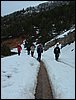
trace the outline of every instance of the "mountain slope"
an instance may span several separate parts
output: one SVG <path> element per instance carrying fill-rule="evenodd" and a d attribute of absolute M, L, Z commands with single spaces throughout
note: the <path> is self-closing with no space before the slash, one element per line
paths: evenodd
<path fill-rule="evenodd" d="M 25 39 L 25 38 L 30 41 L 31 41 L 31 44 L 34 40 L 35 41 L 38 43 L 42 41 L 43 41 L 43 44 L 54 37 L 56 35 L 57 35 L 62 31 L 66 29 L 67 30 L 73 25 L 75 24 L 75 2 L 73 1 L 67 2 L 69 1 L 64 2 L 56 1 L 52 1 L 54 2 L 49 2 L 42 4 L 41 4 L 36 7 L 30 8 L 30 7 L 25 10 L 23 9 L 19 11 L 13 13 L 3 17 L 1 17 L 1 36 L 2 44 L 5 40 L 9 40 L 9 42 L 11 38 L 13 41 L 16 37 L 18 39 L 17 42 L 20 41 L 19 38 Z M 39 28 L 39 34 L 36 33 L 38 32 L 36 32 Z M 50 37 L 48 33 L 51 33 L 51 36 Z M 6 43 L 12 47 L 11 44 L 10 42 L 10 44 Z M 54 36 L 53 34 L 52 33 L 55 32 Z"/>

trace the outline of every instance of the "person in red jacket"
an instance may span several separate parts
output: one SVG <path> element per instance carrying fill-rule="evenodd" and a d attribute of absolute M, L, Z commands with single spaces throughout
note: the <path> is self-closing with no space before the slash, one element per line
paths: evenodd
<path fill-rule="evenodd" d="M 18 55 L 20 55 L 22 48 L 20 44 L 19 43 L 17 47 L 18 53 Z"/>

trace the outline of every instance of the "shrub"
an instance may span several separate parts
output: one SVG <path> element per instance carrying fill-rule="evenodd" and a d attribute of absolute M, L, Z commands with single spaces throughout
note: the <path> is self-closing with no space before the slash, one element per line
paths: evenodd
<path fill-rule="evenodd" d="M 5 45 L 7 44 L 2 44 L 1 47 L 1 55 L 6 56 L 7 56 L 11 55 L 11 51 L 9 47 L 10 46 Z"/>

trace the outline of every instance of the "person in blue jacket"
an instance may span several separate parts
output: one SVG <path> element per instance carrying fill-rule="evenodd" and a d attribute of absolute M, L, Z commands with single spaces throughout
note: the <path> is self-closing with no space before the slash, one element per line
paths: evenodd
<path fill-rule="evenodd" d="M 43 47 L 41 43 L 37 46 L 37 48 L 38 58 L 37 59 L 40 63 L 41 60 L 41 53 L 43 53 Z"/>

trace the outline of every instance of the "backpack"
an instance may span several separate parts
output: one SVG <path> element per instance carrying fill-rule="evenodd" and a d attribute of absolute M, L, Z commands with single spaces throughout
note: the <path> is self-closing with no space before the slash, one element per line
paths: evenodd
<path fill-rule="evenodd" d="M 54 50 L 55 55 L 56 54 L 61 52 L 60 51 L 59 47 L 56 47 Z"/>

